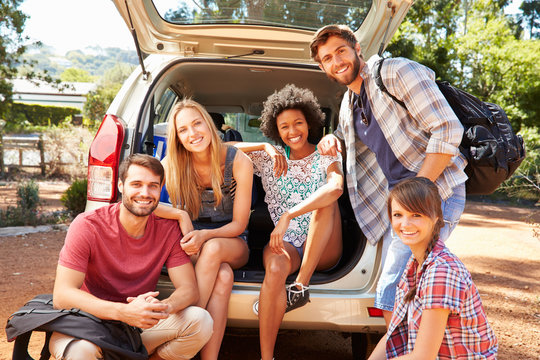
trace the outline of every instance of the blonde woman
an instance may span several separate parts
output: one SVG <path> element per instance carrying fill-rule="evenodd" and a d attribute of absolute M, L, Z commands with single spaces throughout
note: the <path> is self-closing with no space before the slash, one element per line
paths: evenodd
<path fill-rule="evenodd" d="M 226 324 L 228 304 L 234 279 L 232 269 L 239 268 L 247 263 L 249 254 L 246 229 L 249 219 L 253 168 L 250 160 L 244 153 L 222 143 L 210 115 L 201 105 L 191 100 L 182 100 L 174 106 L 169 120 L 166 156 L 163 161 L 165 169 L 166 186 L 173 208 L 161 205 L 156 209 L 156 214 L 161 217 L 178 219 L 184 236 L 181 242 L 181 246 L 194 262 L 200 297 L 198 306 L 207 309 L 214 320 L 214 335 L 201 351 L 201 359 L 217 359 Z"/>

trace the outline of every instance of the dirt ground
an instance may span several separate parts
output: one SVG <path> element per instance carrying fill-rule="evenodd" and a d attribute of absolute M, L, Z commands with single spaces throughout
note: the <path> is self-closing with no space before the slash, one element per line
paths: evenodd
<path fill-rule="evenodd" d="M 490 322 L 499 340 L 499 359 L 540 359 L 540 240 L 539 235 L 540 211 L 536 209 L 505 206 L 468 201 L 462 220 L 446 244 L 459 256 L 470 271 L 479 290 Z M 16 236 L 0 236 L 0 317 L 4 325 L 8 316 L 36 294 L 51 293 L 58 253 L 63 243 L 65 231 L 54 231 Z M 294 334 L 296 341 L 287 346 L 287 335 L 279 335 L 276 356 L 283 359 L 307 359 L 316 356 L 319 360 L 350 358 L 349 340 L 336 333 L 304 332 Z M 234 332 L 225 336 L 221 359 L 237 359 L 258 358 L 258 342 L 256 334 L 240 334 Z M 40 186 L 40 196 L 46 203 L 46 210 L 62 208 L 58 199 L 60 194 L 68 184 L 55 182 L 50 183 L 42 182 Z M 14 204 L 14 184 L 0 183 L 0 208 L 9 203 Z M 7 343 L 5 333 L 0 330 L 0 359 L 11 359 L 12 343 Z M 36 358 L 41 348 L 43 336 L 34 336 L 31 341 L 31 354 Z M 290 352 L 283 350 L 288 346 L 294 350 Z"/>

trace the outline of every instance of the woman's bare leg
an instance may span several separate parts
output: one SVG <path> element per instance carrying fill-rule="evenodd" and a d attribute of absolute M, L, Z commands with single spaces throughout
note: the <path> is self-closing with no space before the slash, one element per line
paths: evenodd
<path fill-rule="evenodd" d="M 234 274 L 229 264 L 222 263 L 219 269 L 214 288 L 206 308 L 214 320 L 213 325 L 213 332 L 212 336 L 206 345 L 202 349 L 200 353 L 202 360 L 218 359 L 219 352 L 227 321 L 228 305 L 234 281 Z"/>
<path fill-rule="evenodd" d="M 199 291 L 199 300 L 196 306 L 206 308 L 212 293 L 221 264 L 226 262 L 233 269 L 243 266 L 248 260 L 249 252 L 247 244 L 241 238 L 214 238 L 205 242 L 202 248 L 195 265 L 195 270 Z"/>
<path fill-rule="evenodd" d="M 328 206 L 314 211 L 311 216 L 310 224 L 307 238 L 305 244 L 304 253 L 298 275 L 295 281 L 307 286 L 315 270 L 322 270 L 327 269 L 335 265 L 340 259 L 342 252 L 342 241 L 341 218 L 337 202 Z"/>
<path fill-rule="evenodd" d="M 287 254 L 276 254 L 267 246 L 264 250 L 263 257 L 263 261 L 265 268 L 265 276 L 261 288 L 259 300 L 259 325 L 261 356 L 263 360 L 268 360 L 273 358 L 273 354 L 278 331 L 284 315 L 286 307 L 286 303 L 285 284 L 287 276 L 298 269 L 300 262 L 300 256 L 293 246 L 287 243 L 284 243 Z"/>

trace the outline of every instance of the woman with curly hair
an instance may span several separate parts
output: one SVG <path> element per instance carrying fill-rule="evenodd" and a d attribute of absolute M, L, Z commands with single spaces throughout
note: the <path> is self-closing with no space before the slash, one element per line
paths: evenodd
<path fill-rule="evenodd" d="M 226 324 L 229 300 L 234 280 L 233 270 L 247 264 L 249 254 L 246 229 L 250 212 L 253 167 L 248 157 L 234 147 L 222 143 L 211 117 L 203 106 L 191 100 L 182 100 L 174 106 L 169 120 L 166 156 L 163 161 L 165 170 L 165 183 L 173 207 L 159 205 L 155 212 L 159 216 L 179 221 L 183 236 L 181 243 L 182 248 L 194 261 L 199 293 L 199 300 L 197 305 L 208 310 L 214 321 L 214 331 L 212 337 L 201 351 L 201 359 L 217 359 Z"/>
<path fill-rule="evenodd" d="M 266 271 L 259 299 L 254 305 L 254 311 L 259 314 L 260 342 L 262 359 L 272 359 L 276 338 L 284 313 L 305 305 L 309 300 L 309 282 L 314 271 L 329 269 L 338 263 L 342 252 L 341 219 L 337 201 L 343 191 L 343 177 L 340 157 L 322 156 L 316 149 L 315 138 L 323 124 L 324 116 L 315 97 L 311 91 L 288 85 L 269 96 L 264 105 L 261 128 L 264 135 L 280 144 L 275 146 L 267 143 L 235 143 L 237 147 L 248 154 L 253 163 L 255 174 L 261 176 L 264 189 L 266 193 L 265 200 L 275 227 L 271 234 L 269 243 L 263 251 L 263 263 Z M 285 287 L 287 276 L 299 269 L 294 283 Z"/>
<path fill-rule="evenodd" d="M 497 339 L 487 320 L 479 294 L 469 272 L 460 260 L 446 248 L 444 243 L 439 237 L 440 230 L 444 227 L 441 199 L 436 185 L 426 178 L 414 177 L 399 182 L 390 192 L 387 204 L 388 212 L 392 227 L 403 243 L 411 249 L 412 253 L 397 288 L 395 304 L 387 335 L 383 337 L 371 355 L 369 360 L 389 359 L 497 359 Z"/>

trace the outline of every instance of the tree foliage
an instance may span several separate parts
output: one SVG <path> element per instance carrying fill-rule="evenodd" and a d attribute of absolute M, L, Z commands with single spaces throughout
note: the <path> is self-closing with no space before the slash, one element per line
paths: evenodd
<path fill-rule="evenodd" d="M 536 0 L 524 0 L 520 6 L 520 10 L 523 10 L 519 20 L 525 29 L 528 29 L 530 39 L 535 38 L 540 38 L 540 1 Z"/>
<path fill-rule="evenodd" d="M 24 24 L 27 17 L 22 11 L 18 10 L 18 6 L 22 3 L 22 0 L 3 0 L 0 4 L 0 98 L 0 116 L 6 111 L 7 105 L 12 97 L 12 86 L 9 80 L 15 78 L 17 74 L 16 66 L 20 57 L 26 49 L 25 42 L 27 40 L 22 34 L 24 30 Z"/>
<path fill-rule="evenodd" d="M 84 107 L 84 112 L 85 116 L 92 120 L 97 121 L 101 120 L 105 114 L 110 104 L 114 99 L 121 86 L 122 85 L 116 85 L 114 86 L 107 86 L 109 87 L 100 86 L 95 90 L 88 93 L 86 97 L 86 101 Z"/>
<path fill-rule="evenodd" d="M 6 118 L 9 120 L 6 125 L 5 131 L 16 133 L 34 129 L 38 127 L 47 127 L 59 125 L 67 119 L 68 117 L 70 121 L 73 115 L 80 114 L 80 110 L 76 108 L 52 106 L 44 106 L 35 104 L 13 103 L 6 112 Z"/>
<path fill-rule="evenodd" d="M 410 58 L 427 66 L 435 71 L 439 78 L 454 82 L 458 75 L 452 64 L 456 57 L 453 43 L 460 26 L 463 10 L 461 1 L 449 0 L 418 0 L 410 9 L 405 20 L 401 25 L 387 49 L 394 57 L 399 56 Z"/>
<path fill-rule="evenodd" d="M 121 86 L 134 69 L 134 66 L 124 63 L 117 63 L 114 67 L 106 72 L 101 79 L 97 89 L 89 93 L 84 108 L 84 114 L 89 118 L 95 121 L 101 120 L 105 114 L 110 104 L 114 99 Z"/>
<path fill-rule="evenodd" d="M 354 29 L 358 28 L 370 7 L 371 1 L 346 0 L 336 1 L 319 0 L 309 1 L 291 1 L 275 0 L 271 1 L 257 0 L 204 0 L 196 3 L 197 7 L 189 7 L 185 4 L 177 9 L 169 11 L 164 15 L 166 20 L 181 23 L 209 23 L 224 22 L 274 25 L 278 23 L 287 23 L 292 26 L 304 28 L 316 28 L 333 23 L 345 23 Z M 344 9 L 348 9 L 344 15 Z"/>
<path fill-rule="evenodd" d="M 94 81 L 94 77 L 93 77 L 85 70 L 77 68 L 69 68 L 63 71 L 59 78 L 64 82 L 92 82 Z"/>
<path fill-rule="evenodd" d="M 501 105 L 507 113 L 516 131 L 522 126 L 540 126 L 540 104 L 537 100 L 540 95 L 540 70 L 538 62 L 540 55 L 540 42 L 536 40 L 520 39 L 521 28 L 513 19 L 504 15 L 503 8 L 510 2 L 506 0 L 435 0 L 418 0 L 414 4 L 387 49 L 392 56 L 402 56 L 410 58 L 432 68 L 440 79 L 447 80 L 486 101 L 490 101 Z"/>
<path fill-rule="evenodd" d="M 540 95 L 540 66 L 538 62 L 540 55 L 540 41 L 523 40 L 515 38 L 507 19 L 501 12 L 491 12 L 490 1 L 477 1 L 477 6 L 472 9 L 467 34 L 456 39 L 455 44 L 459 61 L 462 70 L 460 79 L 463 87 L 483 99 L 500 104 L 504 108 L 512 122 L 513 127 L 517 130 L 522 126 L 540 126 L 540 105 L 537 100 Z"/>

